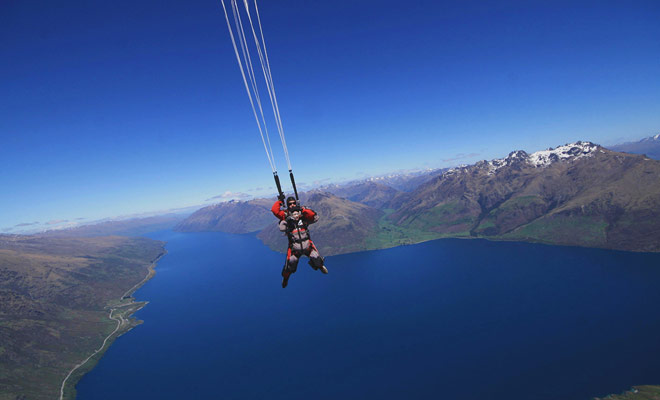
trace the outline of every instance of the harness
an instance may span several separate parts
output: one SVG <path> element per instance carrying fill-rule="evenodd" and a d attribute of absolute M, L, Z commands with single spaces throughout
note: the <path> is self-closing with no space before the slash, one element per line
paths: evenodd
<path fill-rule="evenodd" d="M 296 243 L 301 244 L 306 241 L 309 241 L 311 247 L 314 247 L 308 227 L 310 225 L 301 217 L 298 221 L 292 220 L 287 219 L 287 227 L 286 232 L 289 244 L 287 245 L 291 251 L 296 254 L 302 254 L 302 252 L 300 251 L 293 250 L 293 244 Z M 305 232 L 305 238 L 303 238 L 302 232 Z"/>
<path fill-rule="evenodd" d="M 286 233 L 288 237 L 290 243 L 301 243 L 306 240 L 309 240 L 308 224 L 302 218 L 297 221 L 293 220 L 287 220 L 287 228 Z M 301 232 L 306 232 L 307 238 L 303 240 Z"/>
<path fill-rule="evenodd" d="M 302 213 L 300 218 L 298 221 L 288 218 L 285 219 L 286 223 L 286 233 L 288 240 L 288 250 L 286 256 L 282 274 L 286 274 L 289 263 L 289 258 L 293 255 L 300 257 L 305 254 L 309 256 L 312 250 L 318 251 L 311 238 L 308 227 L 309 223 L 304 220 Z M 303 249 L 302 242 L 309 241 L 309 245 L 307 249 Z M 294 250 L 294 244 L 300 244 L 301 250 Z M 310 264 L 315 270 L 316 268 L 310 259 Z M 303 238 L 302 232 L 305 232 L 305 238 Z M 323 258 L 321 258 L 321 263 L 323 263 Z"/>

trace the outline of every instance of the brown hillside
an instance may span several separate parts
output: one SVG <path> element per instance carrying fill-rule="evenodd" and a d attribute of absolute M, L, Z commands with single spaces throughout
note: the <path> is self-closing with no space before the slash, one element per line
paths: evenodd
<path fill-rule="evenodd" d="M 219 231 L 231 233 L 246 233 L 258 231 L 262 229 L 271 221 L 273 217 L 270 211 L 273 201 L 266 199 L 258 199 L 247 201 L 231 201 L 217 204 L 202 208 L 175 226 L 174 230 L 184 232 L 215 231 Z"/>
<path fill-rule="evenodd" d="M 400 209 L 390 217 L 396 225 L 459 236 L 473 236 L 540 241 L 551 243 L 602 247 L 627 250 L 660 251 L 660 163 L 642 156 L 616 153 L 590 143 L 578 143 L 566 146 L 556 157 L 556 152 L 541 152 L 530 155 L 522 151 L 514 152 L 503 160 L 483 161 L 471 166 L 452 170 L 417 189 Z"/>

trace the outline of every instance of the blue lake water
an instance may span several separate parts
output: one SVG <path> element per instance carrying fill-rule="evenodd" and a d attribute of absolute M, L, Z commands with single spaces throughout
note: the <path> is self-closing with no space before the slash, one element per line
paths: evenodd
<path fill-rule="evenodd" d="M 168 253 L 158 264 L 157 275 L 135 294 L 137 299 L 151 302 L 135 315 L 146 322 L 118 339 L 98 364 L 78 385 L 79 399 L 173 399 L 196 398 L 239 399 L 389 399 L 422 398 L 467 399 L 585 399 L 628 390 L 632 385 L 660 384 L 660 255 L 477 240 L 439 240 L 411 246 L 327 258 L 328 276 L 301 264 L 285 290 L 279 286 L 283 255 L 271 251 L 251 235 L 159 232 L 151 237 L 166 240 Z"/>

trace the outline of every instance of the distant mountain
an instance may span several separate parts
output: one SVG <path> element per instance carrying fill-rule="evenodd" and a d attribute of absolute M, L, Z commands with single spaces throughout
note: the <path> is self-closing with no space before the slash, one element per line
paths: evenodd
<path fill-rule="evenodd" d="M 322 221 L 312 227 L 313 238 L 326 255 L 389 247 L 445 237 L 479 237 L 500 240 L 515 240 L 639 251 L 660 251 L 660 163 L 645 156 L 614 152 L 590 142 L 578 142 L 530 154 L 520 150 L 510 153 L 507 157 L 455 168 L 431 178 L 411 192 L 404 192 L 378 182 L 365 181 L 346 185 L 331 185 L 324 188 L 334 194 L 318 191 L 305 194 L 303 203 L 319 212 Z M 258 237 L 275 250 L 283 250 L 286 243 L 269 211 L 272 201 L 263 199 L 249 202 L 232 202 L 204 208 L 179 225 L 180 230 L 221 230 L 238 233 L 260 231 Z"/>
<path fill-rule="evenodd" d="M 147 233 L 162 230 L 171 229 L 178 223 L 186 218 L 189 214 L 166 214 L 155 216 L 106 221 L 64 229 L 51 230 L 41 233 L 42 236 L 57 237 L 90 237 L 116 235 L 123 236 L 141 236 Z"/>
<path fill-rule="evenodd" d="M 447 168 L 442 169 L 429 169 L 420 171 L 408 172 L 394 173 L 386 175 L 371 177 L 364 179 L 351 181 L 343 183 L 326 185 L 317 188 L 317 190 L 333 193 L 337 192 L 343 194 L 350 193 L 351 188 L 363 187 L 370 184 L 375 184 L 381 187 L 386 187 L 401 192 L 410 192 L 422 184 L 443 173 Z M 338 192 L 341 190 L 346 190 L 349 192 Z"/>
<path fill-rule="evenodd" d="M 375 208 L 382 208 L 390 202 L 400 191 L 392 187 L 373 181 L 365 181 L 348 185 L 332 185 L 324 187 L 323 190 L 333 194 L 339 197 L 347 199 L 356 202 L 362 203 Z"/>
<path fill-rule="evenodd" d="M 370 206 L 339 197 L 327 192 L 317 190 L 300 194 L 301 204 L 316 211 L 321 217 L 319 222 L 311 226 L 312 237 L 324 255 L 343 253 L 362 250 L 366 239 L 377 232 L 378 221 L 384 212 Z M 231 233 L 240 233 L 259 232 L 258 237 L 267 245 L 277 251 L 285 251 L 287 243 L 285 236 L 278 229 L 277 220 L 270 211 L 275 199 L 258 199 L 247 201 L 231 201 L 202 208 L 176 226 L 175 230 L 184 232 L 221 231 Z"/>
<path fill-rule="evenodd" d="M 612 152 L 590 142 L 579 142 L 531 154 L 516 150 L 503 159 L 482 162 L 469 166 L 451 170 L 413 191 L 405 207 L 388 216 L 394 225 L 422 232 L 434 232 L 441 236 L 483 237 L 497 239 L 538 241 L 548 243 L 643 251 L 660 251 L 660 163 L 643 156 Z"/>
<path fill-rule="evenodd" d="M 637 142 L 629 142 L 607 147 L 611 150 L 619 152 L 623 152 L 637 154 L 644 154 L 653 159 L 660 160 L 660 133 L 654 136 L 645 138 Z"/>
<path fill-rule="evenodd" d="M 412 191 L 422 184 L 443 173 L 447 168 L 441 169 L 431 169 L 420 171 L 395 174 L 397 173 L 381 176 L 368 178 L 363 182 L 371 182 L 390 187 L 399 191 L 408 192 Z"/>
<path fill-rule="evenodd" d="M 270 211 L 272 205 L 275 200 L 261 199 L 246 201 L 238 201 L 234 200 L 205 207 L 195 212 L 187 218 L 176 225 L 173 230 L 184 232 L 213 231 L 221 231 L 231 233 L 246 233 L 258 231 L 262 229 L 268 224 L 273 222 L 274 218 Z"/>
<path fill-rule="evenodd" d="M 310 226 L 311 237 L 323 255 L 329 255 L 359 251 L 364 249 L 366 241 L 377 233 L 379 219 L 383 216 L 383 212 L 367 205 L 341 198 L 326 192 L 311 192 L 304 204 L 318 213 L 320 217 L 318 222 Z M 278 229 L 275 218 L 271 215 L 269 224 L 256 236 L 275 251 L 285 251 L 287 247 L 287 239 Z"/>

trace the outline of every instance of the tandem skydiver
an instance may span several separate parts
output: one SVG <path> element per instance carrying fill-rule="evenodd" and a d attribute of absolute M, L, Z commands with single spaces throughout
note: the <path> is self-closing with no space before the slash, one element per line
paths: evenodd
<path fill-rule="evenodd" d="M 287 286 L 290 275 L 296 272 L 298 262 L 301 256 L 306 254 L 310 259 L 309 264 L 313 269 L 318 270 L 327 275 L 328 271 L 324 265 L 324 261 L 310 237 L 308 230 L 308 226 L 318 221 L 318 214 L 309 208 L 298 206 L 296 199 L 293 196 L 286 199 L 287 209 L 282 211 L 283 203 L 283 196 L 272 205 L 271 212 L 280 220 L 279 225 L 279 229 L 287 235 L 289 244 L 288 243 L 287 258 L 282 273 L 282 288 Z"/>

